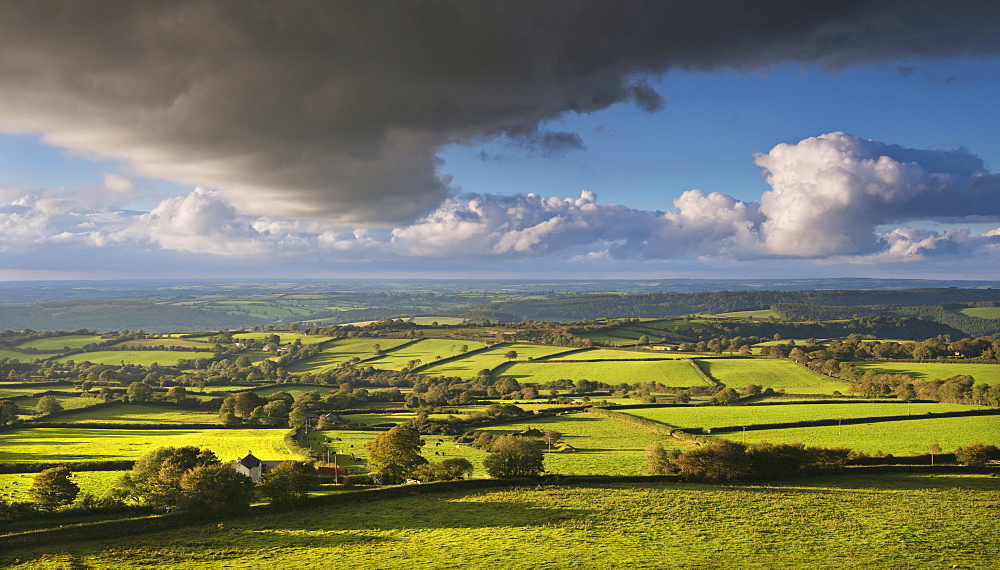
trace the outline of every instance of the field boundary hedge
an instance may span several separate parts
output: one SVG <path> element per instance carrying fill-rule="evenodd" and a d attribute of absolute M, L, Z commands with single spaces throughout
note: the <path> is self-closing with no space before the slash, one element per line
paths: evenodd
<path fill-rule="evenodd" d="M 688 358 L 689 361 L 695 370 L 702 379 L 711 386 L 725 386 L 721 382 L 710 376 L 701 366 L 701 364 L 698 359 L 694 358 Z"/>
<path fill-rule="evenodd" d="M 546 355 L 533 359 L 532 362 L 546 361 L 552 358 L 559 356 L 563 356 L 592 349 L 589 347 L 582 347 L 580 348 L 571 348 L 564 351 L 559 352 Z"/>
<path fill-rule="evenodd" d="M 356 364 L 361 364 L 382 358 L 397 350 L 420 342 L 427 339 L 419 338 L 417 339 L 413 339 L 391 348 L 387 350 L 383 350 L 383 355 L 376 355 L 359 360 Z"/>
<path fill-rule="evenodd" d="M 99 471 L 110 471 L 131 470 L 135 463 L 135 460 L 106 460 L 102 461 L 60 462 L 0 462 L 0 474 L 29 473 L 37 473 L 53 467 L 68 466 L 72 472 Z"/>
<path fill-rule="evenodd" d="M 695 428 L 680 428 L 680 431 L 691 434 L 713 434 L 774 429 L 783 429 L 809 427 L 877 423 L 899 421 L 933 419 L 957 417 L 967 417 L 1000 415 L 1000 409 L 993 410 L 976 410 L 945 412 L 928 412 L 924 414 L 884 416 L 876 416 L 856 418 L 832 418 L 813 420 L 804 420 L 796 422 L 780 422 L 731 426 L 715 426 L 708 428 L 699 427 Z"/>
<path fill-rule="evenodd" d="M 663 435 L 672 436 L 675 429 L 677 429 L 665 424 L 604 408 L 588 408 L 587 412 L 592 412 L 609 418 L 615 421 L 637 427 L 644 430 Z"/>
<path fill-rule="evenodd" d="M 421 372 L 430 367 L 460 359 L 472 355 L 487 351 L 492 349 L 509 345 L 510 343 L 503 342 L 485 346 L 462 353 L 443 358 L 438 360 L 417 366 L 410 370 L 411 373 Z"/>

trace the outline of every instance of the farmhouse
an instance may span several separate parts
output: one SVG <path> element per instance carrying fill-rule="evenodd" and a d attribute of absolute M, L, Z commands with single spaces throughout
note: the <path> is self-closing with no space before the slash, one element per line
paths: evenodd
<path fill-rule="evenodd" d="M 263 473 L 265 473 L 282 462 L 280 461 L 263 461 L 255 457 L 250 450 L 248 454 L 234 463 L 234 469 L 239 473 L 246 475 L 257 484 L 261 481 Z"/>

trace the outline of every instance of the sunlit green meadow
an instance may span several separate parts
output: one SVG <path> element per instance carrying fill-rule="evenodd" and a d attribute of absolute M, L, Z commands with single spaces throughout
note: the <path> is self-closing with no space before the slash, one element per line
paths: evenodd
<path fill-rule="evenodd" d="M 456 491 L 277 514 L 265 514 L 135 537 L 7 550 L 0 554 L 0 564 L 12 568 L 243 568 L 247 567 L 308 568 L 332 565 L 338 568 L 811 568 L 903 568 L 926 567 L 994 568 L 1000 555 L 998 518 L 984 515 L 983 507 L 1000 502 L 996 479 L 969 475 L 954 476 L 882 475 L 863 479 L 832 477 L 771 485 L 639 484 L 527 487 L 504 490 Z"/>

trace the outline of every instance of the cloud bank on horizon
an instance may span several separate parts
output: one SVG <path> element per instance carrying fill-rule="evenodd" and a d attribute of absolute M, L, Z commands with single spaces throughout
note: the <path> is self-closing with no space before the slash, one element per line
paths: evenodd
<path fill-rule="evenodd" d="M 976 236 L 965 230 L 932 231 L 912 222 L 935 220 L 1000 224 L 999 178 L 969 151 L 915 150 L 835 132 L 780 146 L 755 157 L 771 189 L 752 202 L 721 193 L 687 190 L 661 212 L 600 203 L 589 190 L 574 198 L 544 196 L 545 191 L 506 196 L 456 192 L 436 156 L 448 144 L 473 144 L 504 136 L 545 157 L 583 145 L 576 133 L 546 131 L 544 123 L 570 113 L 592 113 L 624 102 L 653 113 L 666 105 L 647 80 L 674 70 L 759 70 L 789 62 L 814 63 L 835 71 L 858 63 L 1000 54 L 1000 3 L 972 1 L 696 2 L 477 2 L 439 0 L 399 3 L 177 1 L 154 3 L 109 0 L 101 3 L 41 2 L 0 4 L 0 131 L 39 134 L 51 145 L 92 156 L 123 160 L 139 174 L 199 187 L 142 213 L 120 208 L 135 191 L 130 180 L 114 173 L 89 192 L 0 190 L 0 253 L 52 246 L 153 249 L 234 257 L 267 255 L 348 261 L 403 258 L 519 258 L 563 254 L 566 259 L 805 258 L 869 263 L 918 259 L 944 252 L 978 254 L 995 250 L 1000 228 Z"/>
<path fill-rule="evenodd" d="M 616 204 L 599 204 L 595 193 L 584 190 L 578 198 L 545 197 L 533 193 L 510 196 L 478 195 L 446 199 L 436 210 L 414 222 L 391 229 L 359 227 L 341 223 L 240 214 L 220 191 L 198 188 L 188 195 L 167 199 L 148 212 L 86 208 L 86 202 L 43 193 L 21 197 L 0 209 L 0 252 L 40 245 L 74 242 L 98 247 L 150 245 L 167 250 L 240 257 L 316 255 L 333 260 L 390 259 L 400 257 L 464 259 L 537 257 L 570 250 L 576 259 L 665 259 L 699 257 L 745 260 L 780 257 L 826 259 L 857 263 L 906 262 L 941 253 L 985 254 L 1000 247 L 1000 176 L 986 172 L 981 160 L 967 151 L 913 150 L 837 132 L 774 147 L 769 153 L 755 155 L 771 188 L 756 201 L 745 202 L 719 192 L 686 191 L 673 201 L 673 209 L 662 211 L 639 210 Z M 906 226 L 909 221 L 958 221 L 997 224 L 997 229 L 977 236 L 963 230 L 933 231 Z M 130 189 L 119 179 L 111 179 L 99 193 L 114 196 Z"/>

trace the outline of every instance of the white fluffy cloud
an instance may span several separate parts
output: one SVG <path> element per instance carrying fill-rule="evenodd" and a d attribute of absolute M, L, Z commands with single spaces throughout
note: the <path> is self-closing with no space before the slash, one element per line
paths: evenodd
<path fill-rule="evenodd" d="M 592 262 L 613 259 L 681 259 L 748 260 L 764 258 L 814 259 L 840 263 L 898 263 L 947 254 L 963 257 L 995 250 L 1000 242 L 1000 228 L 980 236 L 958 226 L 940 231 L 917 229 L 922 221 L 1000 223 L 1000 178 L 986 172 L 982 161 L 965 151 L 924 151 L 908 149 L 837 132 L 782 145 L 755 157 L 772 189 L 762 195 L 760 201 L 744 202 L 722 193 L 683 192 L 666 211 L 639 210 L 616 204 L 600 204 L 594 192 L 584 191 L 576 198 L 545 197 L 534 193 L 510 196 L 480 195 L 448 199 L 429 215 L 394 230 L 363 228 L 348 224 L 242 214 L 222 192 L 198 188 L 186 195 L 166 199 L 146 213 L 115 208 L 113 197 L 131 192 L 131 182 L 113 177 L 75 202 L 61 189 L 18 196 L 8 189 L 2 193 L 9 203 L 0 207 L 0 250 L 51 244 L 82 244 L 94 247 L 135 247 L 239 258 L 275 257 L 326 260 L 462 259 L 510 259 L 543 257 Z"/>

